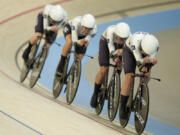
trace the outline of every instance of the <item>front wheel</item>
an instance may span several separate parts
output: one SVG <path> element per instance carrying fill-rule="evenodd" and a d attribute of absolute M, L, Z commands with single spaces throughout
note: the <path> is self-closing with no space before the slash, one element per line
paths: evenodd
<path fill-rule="evenodd" d="M 66 98 L 67 104 L 71 104 L 73 101 L 76 95 L 80 80 L 81 72 L 81 60 L 75 60 L 75 61 L 72 66 L 70 70 L 70 74 L 69 74 L 67 82 L 67 86 L 66 91 L 67 89 L 66 94 Z"/>
<path fill-rule="evenodd" d="M 67 59 L 64 66 L 63 75 L 62 77 L 57 76 L 57 70 L 59 69 L 56 69 L 56 72 L 54 77 L 53 88 L 53 94 L 54 98 L 57 98 L 60 94 L 62 90 L 64 83 L 65 80 L 66 82 L 65 77 L 67 73 L 68 66 L 70 57 L 70 54 L 69 56 L 68 54 Z"/>
<path fill-rule="evenodd" d="M 40 52 L 35 60 L 35 62 L 34 62 L 32 71 L 30 79 L 30 83 L 29 84 L 30 88 L 33 88 L 40 76 L 40 74 L 42 70 L 47 56 L 48 50 L 47 48 L 43 48 L 42 52 Z"/>
<path fill-rule="evenodd" d="M 118 73 L 115 73 L 115 75 L 114 73 L 110 82 L 110 84 L 108 90 L 108 116 L 111 122 L 112 121 L 113 121 L 116 115 L 119 104 L 119 98 L 121 86 L 120 77 Z"/>
<path fill-rule="evenodd" d="M 135 128 L 137 133 L 140 134 L 143 132 L 146 125 L 147 120 L 149 111 L 149 90 L 147 84 L 142 84 L 141 87 L 141 91 L 138 91 L 135 97 L 134 106 L 134 110 L 135 108 L 134 114 Z"/>
<path fill-rule="evenodd" d="M 20 79 L 21 84 L 26 78 L 29 72 L 29 68 L 28 68 L 26 63 L 24 62 L 21 70 Z"/>

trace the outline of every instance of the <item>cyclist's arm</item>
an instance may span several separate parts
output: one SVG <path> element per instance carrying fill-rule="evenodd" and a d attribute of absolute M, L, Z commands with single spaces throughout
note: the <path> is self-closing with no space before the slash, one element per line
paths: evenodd
<path fill-rule="evenodd" d="M 107 32 L 107 42 L 110 55 L 115 55 L 116 53 L 116 52 L 113 41 L 113 35 L 111 31 L 109 32 Z"/>
<path fill-rule="evenodd" d="M 49 27 L 48 16 L 47 15 L 43 15 L 43 26 L 45 31 L 50 31 L 52 27 L 50 25 Z"/>
<path fill-rule="evenodd" d="M 73 44 L 80 44 L 80 40 L 78 40 L 77 26 L 77 24 L 72 23 L 71 29 L 72 33 L 72 38 Z"/>
<path fill-rule="evenodd" d="M 85 46 L 87 47 L 91 39 L 96 35 L 97 31 L 97 26 L 95 24 L 95 27 L 90 31 L 89 36 L 88 34 L 85 38 Z"/>
<path fill-rule="evenodd" d="M 135 57 L 137 63 L 142 64 L 144 62 L 141 54 L 139 48 L 138 48 L 134 45 L 132 45 L 134 57 Z"/>

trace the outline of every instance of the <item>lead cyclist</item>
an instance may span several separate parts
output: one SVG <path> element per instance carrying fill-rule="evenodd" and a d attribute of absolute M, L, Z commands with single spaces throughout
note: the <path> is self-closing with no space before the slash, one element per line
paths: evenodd
<path fill-rule="evenodd" d="M 159 43 L 157 39 L 154 35 L 148 33 L 142 32 L 137 32 L 130 36 L 127 40 L 123 50 L 123 57 L 122 55 L 123 61 L 123 66 L 125 74 L 125 79 L 123 83 L 121 91 L 120 110 L 120 119 L 124 119 L 127 120 L 128 118 L 128 111 L 126 107 L 126 106 L 131 89 L 133 87 L 135 70 L 137 65 L 138 66 L 141 67 L 140 70 L 141 74 L 142 72 L 146 72 L 145 76 L 150 76 L 151 72 L 151 67 L 156 64 L 157 64 L 157 58 L 155 57 L 159 49 Z M 146 81 L 148 82 L 148 78 Z"/>

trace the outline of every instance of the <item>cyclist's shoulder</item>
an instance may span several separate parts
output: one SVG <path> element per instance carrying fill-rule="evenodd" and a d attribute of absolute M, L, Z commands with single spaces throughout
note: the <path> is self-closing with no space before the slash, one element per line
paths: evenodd
<path fill-rule="evenodd" d="M 82 16 L 76 16 L 76 17 L 72 19 L 69 21 L 71 25 L 76 25 L 80 23 Z"/>
<path fill-rule="evenodd" d="M 112 26 L 107 27 L 107 29 L 105 30 L 107 33 L 111 33 L 112 34 L 115 30 L 115 25 L 110 25 Z"/>
<path fill-rule="evenodd" d="M 105 31 L 103 32 L 103 36 L 106 38 L 112 38 L 113 36 L 113 34 L 115 30 L 115 25 L 110 25 L 112 26 L 107 27 Z"/>
<path fill-rule="evenodd" d="M 131 35 L 130 35 L 126 41 L 126 46 L 130 48 L 132 51 L 139 50 L 140 45 L 141 41 L 141 35 L 135 33 Z"/>
<path fill-rule="evenodd" d="M 74 30 L 78 29 L 80 24 L 81 18 L 81 16 L 76 16 L 76 17 L 70 20 L 69 20 L 68 24 L 71 26 L 72 30 Z"/>
<path fill-rule="evenodd" d="M 127 41 L 128 41 L 131 46 L 132 44 L 135 45 L 139 45 L 141 41 L 145 35 L 150 34 L 146 32 L 136 32 L 131 35 L 129 37 Z"/>
<path fill-rule="evenodd" d="M 139 31 L 137 32 L 136 32 L 133 34 L 132 34 L 131 38 L 132 36 L 131 40 L 142 40 L 145 35 L 149 34 L 150 33 Z"/>

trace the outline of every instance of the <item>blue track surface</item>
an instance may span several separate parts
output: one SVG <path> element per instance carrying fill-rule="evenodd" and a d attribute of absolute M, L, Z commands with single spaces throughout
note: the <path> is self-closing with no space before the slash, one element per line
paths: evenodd
<path fill-rule="evenodd" d="M 171 29 L 176 27 L 180 27 L 180 9 L 174 9 L 176 10 L 172 10 L 155 13 L 149 14 L 123 19 L 118 20 L 101 24 L 98 25 L 98 32 L 96 36 L 92 39 L 88 48 L 87 53 L 93 56 L 97 54 L 98 52 L 99 40 L 102 33 L 109 25 L 112 25 L 117 23 L 121 21 L 127 22 L 130 25 L 132 33 L 136 32 L 137 31 L 143 31 L 152 33 L 153 32 L 159 32 L 167 29 Z M 60 58 L 61 52 L 62 47 L 60 47 L 56 45 L 52 45 L 51 49 L 43 70 L 39 82 L 41 83 L 49 89 L 52 90 L 53 80 L 56 68 Z M 150 132 L 156 135 L 180 135 L 180 129 L 175 128 L 171 126 L 149 118 L 148 121 L 147 125 L 145 130 Z M 85 80 L 83 72 L 82 73 L 82 74 L 78 91 L 76 97 L 74 101 L 75 102 L 84 106 L 88 108 L 90 108 L 89 102 L 93 91 L 93 87 Z M 85 70 L 84 66 L 89 59 L 90 58 L 84 57 L 82 61 L 82 70 Z M 63 37 L 57 38 L 57 42 L 60 42 L 63 46 L 65 42 L 65 41 Z M 103 112 L 103 114 L 107 114 L 107 105 L 106 103 Z M 133 117 L 131 117 L 130 124 L 133 124 Z M 61 96 L 65 96 L 65 95 L 62 91 Z M 118 119 L 118 116 L 115 118 Z"/>

